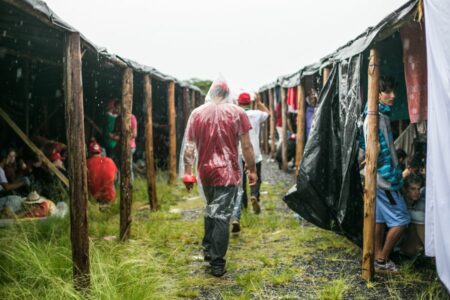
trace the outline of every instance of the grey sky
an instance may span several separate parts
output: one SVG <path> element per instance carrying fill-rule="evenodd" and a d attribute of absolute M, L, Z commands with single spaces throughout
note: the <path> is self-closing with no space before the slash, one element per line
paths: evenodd
<path fill-rule="evenodd" d="M 181 79 L 188 79 L 194 77 L 214 80 L 221 72 L 235 89 L 243 88 L 255 90 L 261 86 L 274 80 L 277 76 L 291 73 L 308 64 L 313 63 L 355 37 L 369 26 L 373 26 L 388 14 L 403 4 L 407 0 L 280 0 L 276 1 L 262 0 L 230 0 L 226 1 L 206 0 L 130 0 L 126 1 L 112 0 L 47 0 L 48 5 L 62 18 L 78 29 L 89 39 L 97 45 L 106 47 L 109 51 L 156 68 L 165 73 Z"/>

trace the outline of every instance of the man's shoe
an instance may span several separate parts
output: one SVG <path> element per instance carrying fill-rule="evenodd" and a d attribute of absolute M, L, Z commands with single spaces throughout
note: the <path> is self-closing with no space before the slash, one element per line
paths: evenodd
<path fill-rule="evenodd" d="M 259 214 L 261 212 L 261 208 L 257 199 L 255 196 L 252 196 L 251 199 L 252 207 L 255 214 Z"/>
<path fill-rule="evenodd" d="M 374 264 L 374 268 L 376 272 L 385 273 L 399 273 L 399 271 L 397 267 L 394 262 L 390 261 L 380 260 L 375 260 Z"/>
<path fill-rule="evenodd" d="M 225 266 L 218 266 L 214 265 L 212 266 L 211 267 L 210 274 L 216 277 L 221 277 L 227 272 L 225 268 Z"/>
<path fill-rule="evenodd" d="M 231 232 L 235 234 L 239 233 L 241 229 L 240 227 L 240 223 L 239 220 L 234 220 L 232 223 L 232 228 Z"/>

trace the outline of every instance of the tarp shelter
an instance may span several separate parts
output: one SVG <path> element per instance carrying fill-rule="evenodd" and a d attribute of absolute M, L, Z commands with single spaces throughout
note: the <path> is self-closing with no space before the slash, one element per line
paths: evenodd
<path fill-rule="evenodd" d="M 445 92 L 449 83 L 447 50 L 450 44 L 444 37 L 449 36 L 450 28 L 448 20 L 450 9 L 447 1 L 425 1 L 425 26 L 413 21 L 422 11 L 418 5 L 419 1 L 410 1 L 377 24 L 327 57 L 326 63 L 334 65 L 330 79 L 321 91 L 320 102 L 312 132 L 312 138 L 307 142 L 296 185 L 285 198 L 287 204 L 306 219 L 323 228 L 342 233 L 357 244 L 362 245 L 362 231 L 363 211 L 362 190 L 357 161 L 357 138 L 359 134 L 358 124 L 367 96 L 367 77 L 369 50 L 374 47 L 379 50 L 381 58 L 380 67 L 381 73 L 395 77 L 399 83 L 396 104 L 393 110 L 392 121 L 398 121 L 399 133 L 407 122 L 415 123 L 428 119 L 429 125 L 428 129 L 426 254 L 436 256 L 439 276 L 446 286 L 450 288 L 450 245 L 445 235 L 450 205 L 447 199 L 450 191 L 448 191 L 450 166 L 446 166 L 446 159 L 442 155 L 449 146 L 447 133 L 437 128 L 444 128 L 449 122 L 448 104 L 449 100 Z M 427 48 L 424 47 L 424 30 L 426 30 Z M 270 86 L 262 87 L 261 92 L 266 91 Z M 428 81 L 425 75 L 428 62 Z M 427 101 L 430 109 L 427 115 Z M 427 52 L 428 59 L 424 59 Z"/>
<path fill-rule="evenodd" d="M 69 142 L 69 179 L 77 178 L 71 181 L 71 226 L 75 277 L 88 273 L 89 268 L 86 205 L 87 197 L 85 155 L 86 140 L 93 136 L 98 136 L 98 126 L 94 126 L 102 117 L 104 110 L 104 102 L 112 98 L 122 99 L 122 115 L 127 117 L 131 111 L 136 114 L 139 120 L 141 137 L 149 137 L 150 130 L 144 130 L 144 124 L 150 119 L 147 115 L 148 102 L 153 103 L 152 116 L 157 120 L 155 128 L 170 127 L 170 136 L 164 131 L 156 131 L 154 137 L 156 145 L 166 145 L 169 138 L 171 146 L 168 151 L 162 151 L 156 156 L 165 161 L 168 152 L 176 171 L 176 126 L 182 133 L 184 126 L 183 116 L 189 113 L 183 109 L 192 109 L 192 102 L 199 103 L 199 98 L 203 97 L 199 89 L 164 74 L 155 69 L 109 53 L 88 40 L 75 29 L 60 18 L 41 0 L 0 0 L 0 89 L 1 99 L 0 106 L 7 114 L 1 115 L 17 133 L 23 130 L 22 140 L 28 140 L 27 135 L 44 135 L 48 138 Z M 130 170 L 126 161 L 131 156 L 125 155 L 129 150 L 129 144 L 123 137 L 122 152 L 121 202 L 121 239 L 129 235 L 131 200 L 132 189 L 130 181 L 125 179 Z M 15 137 L 4 122 L 0 122 L 1 146 L 9 146 L 5 143 Z M 122 122 L 122 134 L 126 137 L 129 133 L 127 122 Z M 151 80 L 152 91 L 144 82 L 147 78 Z M 149 196 L 152 189 L 155 197 L 154 183 L 151 189 L 149 181 Z M 147 138 L 145 148 L 149 148 L 149 139 Z M 12 122 L 19 125 L 11 126 Z"/>

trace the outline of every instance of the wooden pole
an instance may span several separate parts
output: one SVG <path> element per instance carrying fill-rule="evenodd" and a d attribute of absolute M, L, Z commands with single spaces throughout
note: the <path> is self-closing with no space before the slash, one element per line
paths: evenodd
<path fill-rule="evenodd" d="M 330 67 L 325 67 L 323 70 L 323 87 L 324 87 L 329 78 L 331 70 Z"/>
<path fill-rule="evenodd" d="M 269 142 L 268 144 L 269 136 L 269 122 L 270 124 L 269 117 L 264 123 L 264 132 L 263 139 L 264 139 L 263 143 L 263 147 L 265 154 L 269 154 Z M 267 99 L 264 104 L 268 107 Z"/>
<path fill-rule="evenodd" d="M 188 120 L 190 113 L 190 97 L 189 88 L 185 87 L 183 90 L 183 114 L 184 124 L 183 128 L 186 128 Z"/>
<path fill-rule="evenodd" d="M 169 127 L 169 184 L 174 185 L 176 182 L 176 174 L 177 176 L 176 167 L 176 160 L 177 162 L 176 155 L 176 122 L 175 99 L 175 83 L 171 80 L 168 85 L 168 95 Z"/>
<path fill-rule="evenodd" d="M 151 210 L 158 210 L 158 205 L 156 189 L 156 179 L 154 158 L 153 135 L 152 110 L 152 88 L 151 81 L 149 75 L 144 75 L 144 93 L 146 105 L 146 119 L 145 134 L 146 159 L 147 181 L 147 189 L 148 193 L 149 203 Z"/>
<path fill-rule="evenodd" d="M 282 129 L 281 145 L 282 155 L 282 170 L 286 172 L 288 171 L 287 150 L 287 110 L 286 93 L 286 89 L 282 87 L 281 88 L 281 99 Z"/>
<path fill-rule="evenodd" d="M 66 116 L 66 129 L 68 149 L 68 171 L 70 182 L 70 220 L 74 284 L 76 289 L 83 290 L 87 289 L 90 285 L 90 272 L 89 249 L 87 207 L 88 196 L 87 179 L 86 154 L 85 145 L 84 122 L 83 92 L 82 81 L 82 69 L 80 41 L 80 33 L 68 33 L 65 50 L 65 68 L 64 77 Z"/>
<path fill-rule="evenodd" d="M 133 95 L 133 72 L 131 68 L 126 68 L 123 70 L 122 85 L 121 130 L 121 137 L 120 144 L 121 148 L 120 183 L 120 240 L 124 241 L 128 239 L 130 235 L 131 219 L 131 211 L 133 192 L 132 187 L 131 150 L 131 146 L 130 142 L 131 138 L 131 119 Z"/>
<path fill-rule="evenodd" d="M 30 73 L 31 64 L 30 60 L 27 59 L 25 62 L 24 69 L 24 88 L 25 108 L 25 132 L 28 137 L 30 133 L 30 84 L 31 78 Z"/>
<path fill-rule="evenodd" d="M 270 152 L 270 156 L 273 160 L 275 158 L 276 150 L 276 144 L 275 131 L 276 133 L 275 125 L 276 115 L 275 110 L 273 93 L 273 89 L 269 89 L 268 94 L 269 92 L 269 105 L 270 115 L 270 135 L 271 139 Z"/>
<path fill-rule="evenodd" d="M 297 126 L 297 137 L 296 135 L 297 141 L 296 148 L 295 171 L 295 176 L 298 176 L 299 172 L 300 163 L 302 159 L 304 150 L 305 142 L 305 93 L 303 84 L 300 83 L 297 88 L 298 103 Z"/>
<path fill-rule="evenodd" d="M 379 151 L 378 130 L 378 99 L 379 91 L 378 87 L 379 77 L 379 54 L 377 49 L 371 49 L 370 53 L 368 75 L 368 130 L 367 137 L 366 164 L 364 198 L 364 219 L 363 242 L 362 276 L 365 280 L 369 281 L 373 279 L 374 271 L 374 246 L 375 224 L 376 197 L 377 179 L 377 163 Z"/>
<path fill-rule="evenodd" d="M 195 99 L 195 92 L 193 89 L 190 94 L 190 102 L 189 104 L 190 112 L 194 109 L 196 108 Z"/>

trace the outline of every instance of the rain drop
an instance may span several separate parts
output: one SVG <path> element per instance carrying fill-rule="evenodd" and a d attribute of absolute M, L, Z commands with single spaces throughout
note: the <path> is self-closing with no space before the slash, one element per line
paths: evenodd
<path fill-rule="evenodd" d="M 16 79 L 19 80 L 22 76 L 22 69 L 20 68 L 18 68 L 16 72 Z"/>

